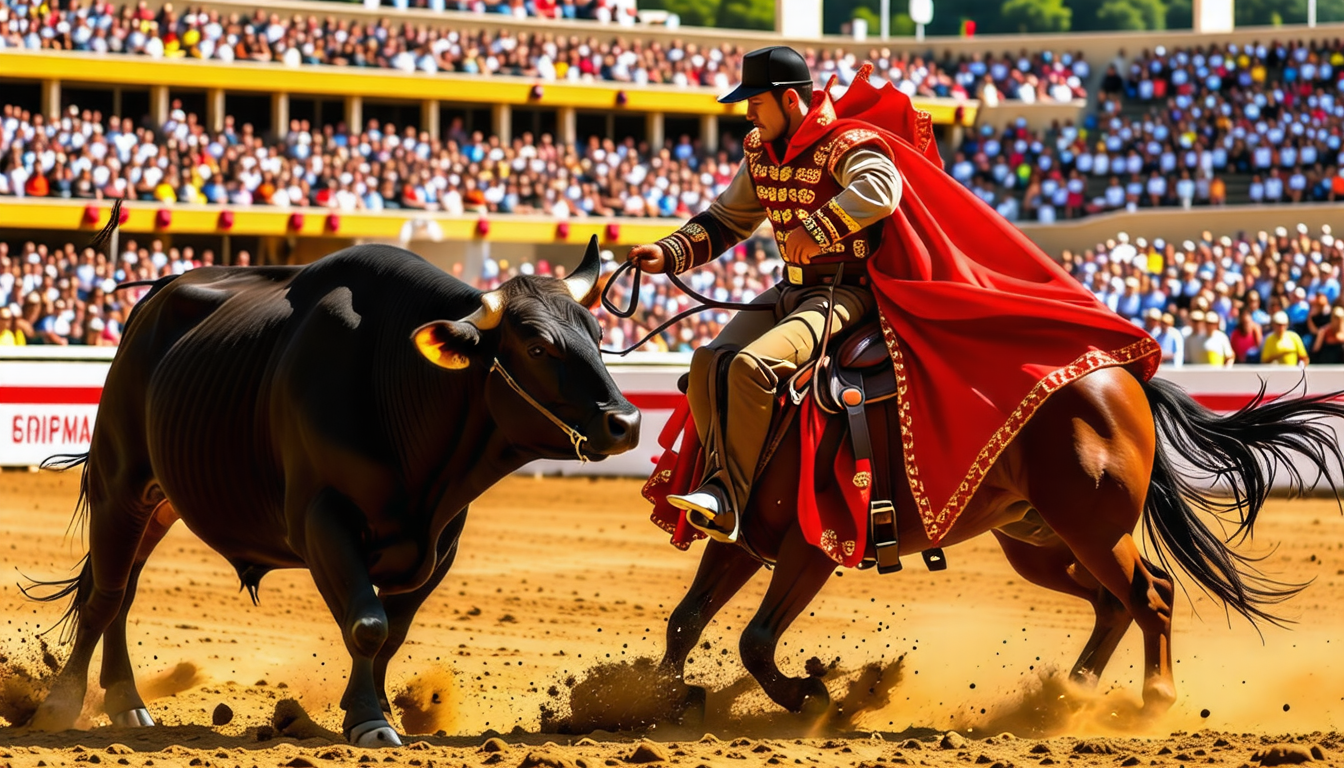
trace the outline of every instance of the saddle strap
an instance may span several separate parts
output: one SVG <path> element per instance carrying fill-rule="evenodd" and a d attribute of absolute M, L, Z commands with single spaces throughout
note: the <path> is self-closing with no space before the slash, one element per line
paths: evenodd
<path fill-rule="evenodd" d="M 854 453 L 856 473 L 853 479 L 869 506 L 869 539 L 872 544 L 872 557 L 880 574 L 892 573 L 901 570 L 899 538 L 895 509 L 886 488 L 886 471 L 874 475 L 873 455 L 862 377 L 858 376 L 853 381 L 845 380 L 839 399 L 846 410 Z"/>

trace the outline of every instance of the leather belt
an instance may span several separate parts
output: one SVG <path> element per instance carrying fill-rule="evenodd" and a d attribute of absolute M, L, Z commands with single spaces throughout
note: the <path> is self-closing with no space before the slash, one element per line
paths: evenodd
<path fill-rule="evenodd" d="M 809 265 L 785 264 L 783 279 L 789 286 L 804 287 L 836 284 L 836 276 L 842 264 L 848 266 L 839 277 L 839 284 L 849 286 L 868 286 L 869 279 L 862 265 L 842 262 L 837 264 Z"/>

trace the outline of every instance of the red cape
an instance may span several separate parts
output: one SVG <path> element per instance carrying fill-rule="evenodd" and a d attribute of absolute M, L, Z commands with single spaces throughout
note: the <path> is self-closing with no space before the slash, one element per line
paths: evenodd
<path fill-rule="evenodd" d="M 1001 453 L 1052 393 L 1088 373 L 1105 367 L 1124 366 L 1143 381 L 1155 374 L 1161 350 L 1148 334 L 1111 311 L 1011 224 L 943 171 L 928 114 L 915 109 L 909 98 L 889 84 L 877 89 L 868 80 L 866 66 L 844 95 L 831 103 L 835 121 L 810 120 L 791 139 L 786 159 L 831 133 L 856 128 L 875 132 L 893 160 L 904 182 L 898 209 L 884 224 L 881 244 L 866 263 L 897 381 L 905 472 L 928 537 L 935 545 L 947 534 Z M 866 510 L 847 497 L 848 511 L 811 498 L 811 484 L 801 490 L 800 518 L 808 539 L 847 566 L 858 563 L 866 546 Z M 661 496 L 694 481 L 695 431 L 680 411 L 663 437 L 667 451 L 645 493 L 656 504 L 654 518 L 681 546 L 696 538 Z M 671 448 L 678 431 L 683 431 L 682 462 Z M 813 110 L 831 100 L 828 90 L 814 95 Z M 850 467 L 837 470 L 841 477 L 852 476 L 852 460 Z"/>
<path fill-rule="evenodd" d="M 903 448 L 909 482 L 930 539 L 936 543 L 946 534 L 1001 453 L 1051 393 L 1091 371 L 1120 364 L 1145 381 L 1155 373 L 1161 350 L 1150 335 L 1107 308 L 1008 221 L 944 172 L 930 141 L 921 148 L 923 121 L 907 96 L 888 84 L 877 89 L 862 75 L 834 105 L 839 124 L 878 131 L 904 181 L 899 208 L 885 223 L 881 246 L 869 259 L 868 267 L 888 346 L 898 378 Z"/>

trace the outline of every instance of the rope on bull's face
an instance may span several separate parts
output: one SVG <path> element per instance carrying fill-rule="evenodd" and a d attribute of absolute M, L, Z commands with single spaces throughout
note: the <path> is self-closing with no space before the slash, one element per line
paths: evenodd
<path fill-rule="evenodd" d="M 564 432 L 569 439 L 580 464 L 586 464 L 589 460 L 584 454 L 582 449 L 588 438 L 559 418 L 551 411 L 525 391 L 519 383 L 509 374 L 500 361 L 496 357 L 491 367 L 491 372 L 497 372 L 514 391 L 544 416 Z"/>

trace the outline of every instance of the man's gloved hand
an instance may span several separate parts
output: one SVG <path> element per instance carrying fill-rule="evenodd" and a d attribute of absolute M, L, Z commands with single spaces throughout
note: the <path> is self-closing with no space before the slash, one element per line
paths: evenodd
<path fill-rule="evenodd" d="M 663 273 L 665 268 L 665 258 L 661 246 L 652 244 L 634 246 L 627 255 L 627 261 L 635 262 L 639 268 L 648 273 Z"/>
<path fill-rule="evenodd" d="M 789 232 L 785 240 L 782 256 L 787 263 L 805 265 L 810 264 L 813 258 L 821 253 L 821 247 L 802 226 L 798 226 Z"/>

